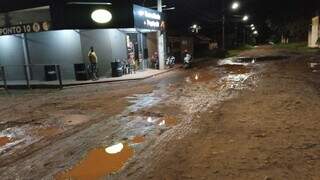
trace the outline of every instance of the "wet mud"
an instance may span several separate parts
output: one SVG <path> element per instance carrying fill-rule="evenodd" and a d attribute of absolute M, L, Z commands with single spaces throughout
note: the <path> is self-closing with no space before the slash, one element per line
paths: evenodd
<path fill-rule="evenodd" d="M 34 130 L 35 135 L 39 137 L 42 137 L 49 138 L 59 134 L 64 131 L 62 130 L 64 129 L 62 129 L 58 127 L 40 127 L 42 128 L 38 128 Z"/>
<path fill-rule="evenodd" d="M 254 60 L 223 59 L 223 60 L 201 63 L 190 70 L 179 70 L 148 80 L 133 83 L 129 82 L 67 89 L 56 93 L 48 92 L 42 93 L 40 98 L 22 107 L 18 106 L 15 110 L 21 110 L 26 114 L 25 121 L 20 117 L 13 119 L 8 116 L 3 124 L 13 122 L 34 122 L 27 125 L 14 124 L 0 130 L 0 137 L 9 137 L 15 142 L 4 142 L 0 149 L 4 149 L 0 155 L 0 174 L 5 180 L 10 178 L 23 179 L 77 179 L 205 179 L 262 179 L 271 177 L 289 179 L 296 179 L 274 171 L 272 167 L 285 167 L 290 163 L 293 169 L 301 168 L 303 160 L 308 161 L 311 167 L 308 174 L 304 170 L 300 172 L 307 177 L 317 177 L 317 143 L 313 137 L 318 137 L 316 133 L 318 127 L 311 116 L 300 116 L 299 109 L 307 110 L 305 105 L 313 102 L 315 92 L 300 79 L 296 82 L 293 77 L 302 72 L 309 81 L 313 79 L 311 69 L 316 69 L 316 64 L 306 66 L 306 62 L 288 64 L 280 62 L 261 62 Z M 9 98 L 0 96 L 0 100 L 11 102 L 27 102 L 40 94 L 36 93 L 27 97 L 22 95 Z M 303 124 L 310 134 L 305 138 L 299 128 L 302 124 L 296 119 L 307 119 L 313 122 Z M 299 94 L 300 90 L 307 91 L 309 101 Z M 38 149 L 27 149 L 23 154 L 16 153 L 27 147 L 38 147 Z M 283 148 L 289 148 L 293 156 L 286 154 Z M 299 153 L 307 153 L 299 160 L 295 159 Z M 0 104 L 5 113 L 13 112 Z M 313 111 L 314 117 L 319 115 Z M 291 129 L 298 130 L 295 134 Z M 292 164 L 288 160 L 295 160 Z M 8 105 L 14 107 L 14 103 Z"/>

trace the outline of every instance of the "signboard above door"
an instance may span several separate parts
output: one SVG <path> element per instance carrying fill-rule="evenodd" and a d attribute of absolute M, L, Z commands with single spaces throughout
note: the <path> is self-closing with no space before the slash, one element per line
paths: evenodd
<path fill-rule="evenodd" d="M 145 29 L 156 30 L 162 30 L 162 29 L 164 25 L 163 18 L 161 13 L 155 10 L 151 9 L 136 5 L 133 6 L 134 20 L 135 28 Z"/>
<path fill-rule="evenodd" d="M 0 36 L 4 35 L 8 35 L 17 34 L 26 33 L 41 32 L 50 30 L 51 26 L 49 22 L 45 21 L 43 22 L 37 22 L 26 24 L 17 25 L 6 27 L 0 27 Z"/>

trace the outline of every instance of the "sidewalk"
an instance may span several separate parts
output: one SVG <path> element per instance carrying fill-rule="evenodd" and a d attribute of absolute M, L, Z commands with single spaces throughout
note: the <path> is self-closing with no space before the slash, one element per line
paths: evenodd
<path fill-rule="evenodd" d="M 121 77 L 116 77 L 100 78 L 100 79 L 96 81 L 90 80 L 84 81 L 68 80 L 64 80 L 62 81 L 63 87 L 72 86 L 103 83 L 117 82 L 124 81 L 141 80 L 149 78 L 168 72 L 176 69 L 180 67 L 181 66 L 177 65 L 173 68 L 162 70 L 148 69 L 144 71 L 138 71 L 134 74 L 131 74 L 125 75 Z M 31 80 L 30 83 L 30 87 L 33 88 L 59 88 L 59 82 L 57 81 L 47 81 Z M 27 82 L 23 80 L 18 80 L 14 81 L 7 81 L 7 87 L 10 89 L 14 89 L 27 88 Z M 3 82 L 2 82 L 0 86 L 0 87 L 4 87 Z"/>

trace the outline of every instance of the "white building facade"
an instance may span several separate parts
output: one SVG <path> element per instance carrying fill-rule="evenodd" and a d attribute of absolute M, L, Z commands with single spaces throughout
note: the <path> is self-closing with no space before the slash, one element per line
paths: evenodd
<path fill-rule="evenodd" d="M 317 17 L 312 18 L 312 23 L 310 31 L 309 29 L 308 40 L 308 47 L 315 48 L 320 47 L 318 43 L 317 42 L 320 37 L 320 20 L 319 16 L 315 16 Z"/>

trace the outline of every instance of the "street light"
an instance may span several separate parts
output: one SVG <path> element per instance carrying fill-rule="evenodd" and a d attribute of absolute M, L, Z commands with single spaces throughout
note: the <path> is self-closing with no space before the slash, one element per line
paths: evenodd
<path fill-rule="evenodd" d="M 197 25 L 198 24 L 194 24 L 189 28 L 191 28 L 191 32 L 196 33 L 200 33 L 198 32 L 202 29 L 201 26 Z"/>
<path fill-rule="evenodd" d="M 222 48 L 224 51 L 225 47 L 225 23 L 226 19 L 225 15 L 226 17 L 225 11 L 227 11 L 227 8 L 225 6 L 224 1 L 222 1 Z M 240 5 L 240 3 L 236 1 L 231 4 L 231 9 L 234 10 L 235 10 L 239 9 Z"/>
<path fill-rule="evenodd" d="M 247 15 L 243 16 L 243 20 L 242 18 L 243 21 L 248 21 L 249 20 L 249 16 Z"/>
<path fill-rule="evenodd" d="M 171 7 L 169 8 L 164 8 L 163 11 L 168 11 L 177 9 L 175 7 Z"/>
<path fill-rule="evenodd" d="M 254 24 L 251 24 L 250 26 L 251 28 L 254 27 Z"/>
<path fill-rule="evenodd" d="M 236 10 L 239 9 L 240 5 L 239 2 L 233 2 L 231 6 L 232 10 Z"/>
<path fill-rule="evenodd" d="M 256 30 L 252 33 L 255 35 L 259 34 L 258 33 L 258 31 Z"/>
<path fill-rule="evenodd" d="M 252 30 L 256 30 L 255 29 L 254 25 L 253 27 L 251 27 Z"/>

